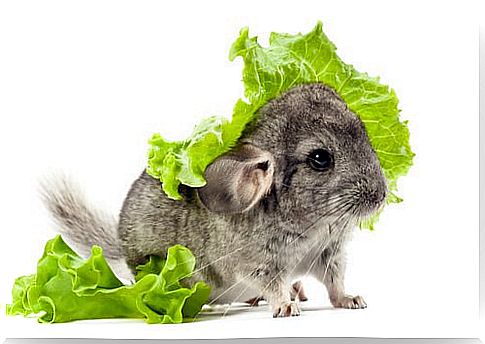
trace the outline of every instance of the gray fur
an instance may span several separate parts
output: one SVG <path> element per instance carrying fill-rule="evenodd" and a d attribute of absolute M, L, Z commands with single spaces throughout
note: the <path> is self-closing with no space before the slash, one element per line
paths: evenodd
<path fill-rule="evenodd" d="M 345 247 L 352 229 L 359 220 L 372 214 L 383 204 L 387 188 L 378 160 L 370 144 L 363 124 L 333 90 L 321 84 L 309 84 L 295 87 L 262 108 L 257 119 L 245 130 L 238 146 L 231 153 L 216 160 L 207 173 L 208 184 L 201 189 L 180 186 L 184 201 L 169 200 L 161 189 L 159 181 L 143 173 L 133 184 L 125 200 L 120 214 L 118 230 L 122 252 L 129 266 L 133 268 L 151 254 L 164 255 L 168 247 L 177 243 L 187 246 L 196 256 L 199 269 L 193 278 L 204 280 L 213 287 L 212 302 L 242 301 L 250 296 L 262 296 L 270 303 L 274 316 L 299 315 L 298 305 L 290 300 L 291 280 L 304 275 L 312 275 L 324 283 L 329 291 L 330 300 L 335 307 L 362 308 L 366 305 L 361 297 L 351 297 L 344 293 Z M 235 184 L 245 181 L 233 168 L 224 169 L 229 155 L 233 160 L 245 162 L 266 156 L 271 166 L 271 188 L 260 179 L 254 181 L 257 187 L 266 188 L 263 192 L 257 189 L 253 194 L 260 198 L 249 207 L 234 207 L 234 201 L 227 202 L 228 211 L 224 211 L 221 201 L 212 210 L 210 201 L 201 202 L 200 194 L 218 195 L 223 199 L 239 199 L 236 204 L 250 198 L 239 195 Z M 64 225 L 73 227 L 68 232 L 90 244 L 95 233 L 85 231 L 86 222 L 103 229 L 95 236 L 104 238 L 106 225 L 97 223 L 94 214 L 70 199 L 75 195 L 64 196 L 60 192 L 49 199 L 60 200 L 50 207 Z M 324 148 L 334 154 L 334 165 L 330 170 L 322 172 L 313 170 L 306 161 L 311 150 Z M 250 157 L 240 152 L 243 144 L 260 153 Z M 118 240 L 104 239 L 115 252 L 118 248 Z M 265 172 L 269 166 L 263 163 L 260 173 Z"/>
<path fill-rule="evenodd" d="M 121 242 L 118 237 L 117 232 L 118 223 L 117 219 L 96 209 L 91 209 L 88 205 L 82 192 L 69 181 L 66 176 L 57 176 L 55 179 L 45 180 L 40 184 L 40 193 L 43 200 L 52 216 L 58 231 L 76 246 L 77 251 L 84 256 L 89 256 L 91 246 L 96 245 L 101 246 L 106 257 L 111 260 L 122 259 Z"/>

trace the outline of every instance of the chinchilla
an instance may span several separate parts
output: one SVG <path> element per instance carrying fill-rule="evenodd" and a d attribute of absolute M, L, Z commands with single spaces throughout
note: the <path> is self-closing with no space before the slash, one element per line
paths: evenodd
<path fill-rule="evenodd" d="M 144 171 L 132 185 L 124 201 L 118 220 L 86 206 L 83 196 L 62 179 L 44 189 L 44 199 L 59 227 L 59 231 L 80 249 L 96 244 L 101 246 L 110 260 L 124 260 L 133 272 L 136 265 L 144 263 L 149 255 L 165 255 L 168 247 L 178 243 L 188 247 L 198 259 L 196 271 L 189 281 L 204 280 L 212 287 L 211 303 L 267 299 L 274 317 L 300 315 L 298 300 L 304 298 L 300 283 L 291 283 L 304 275 L 314 276 L 326 286 L 332 306 L 344 308 L 366 308 L 363 297 L 347 295 L 344 290 L 345 246 L 355 225 L 378 210 L 383 205 L 387 191 L 387 185 L 378 160 L 371 146 L 363 123 L 334 91 L 323 84 L 315 83 L 295 87 L 263 106 L 254 121 L 246 128 L 234 149 L 214 161 L 205 171 L 206 185 L 198 189 L 182 185 L 178 188 L 184 200 L 170 200 L 162 190 L 160 182 Z"/>

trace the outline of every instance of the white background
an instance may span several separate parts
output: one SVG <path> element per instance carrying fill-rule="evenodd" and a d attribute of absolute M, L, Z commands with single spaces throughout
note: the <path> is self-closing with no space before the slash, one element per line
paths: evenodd
<path fill-rule="evenodd" d="M 95 321 L 40 326 L 35 319 L 2 318 L 3 336 L 104 337 L 124 338 L 302 336 L 478 337 L 478 84 L 477 9 L 464 1 L 457 5 L 444 2 L 254 1 L 233 2 L 89 1 L 3 1 L 0 6 L 0 174 L 1 254 L 0 302 L 2 315 L 15 277 L 34 272 L 45 242 L 55 234 L 36 194 L 38 179 L 56 171 L 65 171 L 76 179 L 94 204 L 116 214 L 129 187 L 145 165 L 148 138 L 156 131 L 171 139 L 184 138 L 200 118 L 210 115 L 230 116 L 233 104 L 242 94 L 241 61 L 228 62 L 228 50 L 244 25 L 265 44 L 270 31 L 294 33 L 311 31 L 317 20 L 323 20 L 325 33 L 337 46 L 341 59 L 393 86 L 399 98 L 403 119 L 409 119 L 412 147 L 416 154 L 415 165 L 398 186 L 405 202 L 387 208 L 374 232 L 357 230 L 350 246 L 347 279 L 347 292 L 363 294 L 370 308 L 363 310 L 331 310 L 324 289 L 310 282 L 311 302 L 304 306 L 305 311 L 300 318 L 272 319 L 266 308 L 210 317 L 196 324 L 149 326 L 140 321 Z"/>

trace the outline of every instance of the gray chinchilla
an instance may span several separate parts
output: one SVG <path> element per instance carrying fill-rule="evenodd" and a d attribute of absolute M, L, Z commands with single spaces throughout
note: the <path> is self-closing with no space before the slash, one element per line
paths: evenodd
<path fill-rule="evenodd" d="M 359 221 L 371 215 L 383 205 L 387 190 L 386 182 L 375 153 L 371 147 L 364 125 L 333 90 L 322 84 L 308 84 L 295 87 L 262 107 L 257 117 L 245 131 L 233 150 L 215 160 L 205 171 L 207 183 L 203 188 L 193 188 L 182 185 L 178 188 L 184 199 L 177 201 L 167 198 L 158 181 L 144 172 L 133 184 L 123 204 L 118 221 L 86 207 L 84 199 L 61 178 L 52 186 L 44 188 L 44 198 L 64 236 L 80 247 L 102 246 L 109 259 L 124 259 L 133 272 L 136 265 L 145 262 L 148 254 L 165 255 L 168 247 L 178 243 L 187 247 L 196 255 L 198 269 L 191 280 L 205 280 L 212 287 L 211 302 L 247 301 L 250 297 L 263 298 L 268 301 L 274 316 L 299 315 L 298 302 L 292 301 L 290 289 L 295 297 L 295 287 L 291 284 L 295 279 L 308 274 L 325 283 L 333 307 L 366 308 L 363 298 L 346 295 L 344 291 L 344 276 L 345 268 L 344 249 L 353 228 Z"/>

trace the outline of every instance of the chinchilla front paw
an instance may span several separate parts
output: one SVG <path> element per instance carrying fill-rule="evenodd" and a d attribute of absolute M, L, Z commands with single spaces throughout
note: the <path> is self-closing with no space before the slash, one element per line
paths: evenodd
<path fill-rule="evenodd" d="M 273 307 L 273 317 L 280 317 L 299 316 L 300 314 L 300 309 L 297 303 L 295 302 L 283 302 L 281 303 L 275 307 Z"/>
<path fill-rule="evenodd" d="M 336 300 L 332 300 L 331 302 L 333 306 L 337 308 L 356 309 L 360 309 L 367 308 L 367 304 L 361 296 L 355 296 L 355 297 L 348 295 L 344 295 Z"/>

